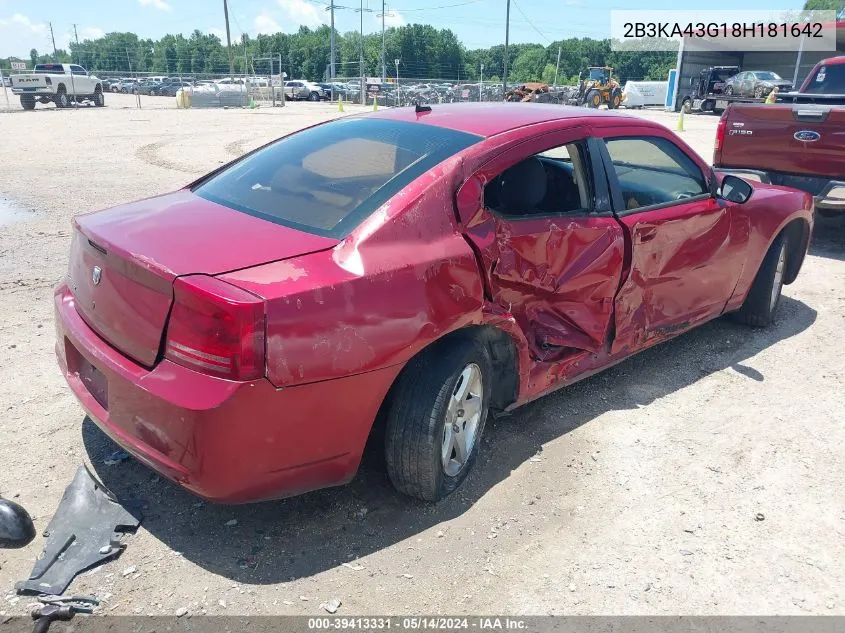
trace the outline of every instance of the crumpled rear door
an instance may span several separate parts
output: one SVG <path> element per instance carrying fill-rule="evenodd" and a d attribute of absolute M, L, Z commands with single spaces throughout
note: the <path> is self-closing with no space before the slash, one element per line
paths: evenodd
<path fill-rule="evenodd" d="M 556 361 L 578 352 L 597 353 L 604 350 L 613 315 L 613 300 L 620 283 L 624 254 L 624 239 L 622 227 L 610 213 L 580 213 L 549 216 L 512 218 L 496 214 L 483 206 L 480 195 L 476 208 L 458 208 L 466 235 L 475 248 L 485 275 L 486 291 L 491 302 L 513 316 L 528 342 L 532 359 L 536 361 Z M 539 152 L 586 138 L 587 130 L 584 126 L 533 139 L 496 157 L 475 174 L 478 189 L 514 164 Z M 603 172 L 592 181 L 605 188 L 598 197 L 601 205 L 609 206 Z M 589 159 L 586 165 L 596 168 Z"/>

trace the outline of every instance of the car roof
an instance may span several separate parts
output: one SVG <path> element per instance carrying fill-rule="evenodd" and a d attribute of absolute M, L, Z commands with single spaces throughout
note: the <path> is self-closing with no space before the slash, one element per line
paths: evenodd
<path fill-rule="evenodd" d="M 845 64 L 845 56 L 839 56 L 821 60 L 818 65 L 836 65 Z"/>
<path fill-rule="evenodd" d="M 429 112 L 416 113 L 414 106 L 384 109 L 363 116 L 394 120 L 425 123 L 487 137 L 530 125 L 555 120 L 586 120 L 596 118 L 614 117 L 641 124 L 649 124 L 647 120 L 613 111 L 585 109 L 580 107 L 551 104 L 503 102 L 499 103 L 470 103 L 432 104 Z"/>

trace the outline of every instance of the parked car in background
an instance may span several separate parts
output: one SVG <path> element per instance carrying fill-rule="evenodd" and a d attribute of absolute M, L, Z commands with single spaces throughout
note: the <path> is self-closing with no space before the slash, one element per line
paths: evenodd
<path fill-rule="evenodd" d="M 845 56 L 821 60 L 811 71 L 797 92 L 779 93 L 776 104 L 732 104 L 719 121 L 713 162 L 715 166 L 749 179 L 800 189 L 814 195 L 816 211 L 821 215 L 845 218 L 845 142 L 842 137 L 845 129 Z"/>
<path fill-rule="evenodd" d="M 724 92 L 725 96 L 746 96 L 760 98 L 767 96 L 776 86 L 781 91 L 787 91 L 792 89 L 792 83 L 771 71 L 743 71 L 725 80 Z"/>
<path fill-rule="evenodd" d="M 719 175 L 679 137 L 658 123 L 636 117 L 550 104 L 436 104 L 422 117 L 415 108 L 393 108 L 316 125 L 282 138 L 176 191 L 95 213 L 74 216 L 68 275 L 55 290 L 56 352 L 62 374 L 90 417 L 112 439 L 146 465 L 199 496 L 219 502 L 243 502 L 282 497 L 351 481 L 370 437 L 374 449 L 384 451 L 388 477 L 401 492 L 433 502 L 454 492 L 477 462 L 488 412 L 511 410 L 725 314 L 753 326 L 768 326 L 776 313 L 783 285 L 796 281 L 813 229 L 812 198 L 804 192 Z"/>
<path fill-rule="evenodd" d="M 107 92 L 114 92 L 113 87 L 117 84 L 119 80 L 115 78 L 105 78 L 101 79 L 103 90 Z"/>
<path fill-rule="evenodd" d="M 132 94 L 149 95 L 153 94 L 152 90 L 157 90 L 161 83 L 160 81 L 152 79 L 145 79 L 135 83 L 131 89 Z"/>
<path fill-rule="evenodd" d="M 193 86 L 193 82 L 186 79 L 179 79 L 177 78 L 161 85 L 157 88 L 156 93 L 161 96 L 175 96 L 179 89 Z"/>
<path fill-rule="evenodd" d="M 324 90 L 319 84 L 304 80 L 293 80 L 285 82 L 284 88 L 285 98 L 289 100 L 301 100 L 318 101 L 324 99 Z"/>
<path fill-rule="evenodd" d="M 57 108 L 66 108 L 74 102 L 88 101 L 99 107 L 105 105 L 101 80 L 86 71 L 84 67 L 74 64 L 65 64 L 50 63 L 36 65 L 32 73 L 11 75 L 12 94 L 19 95 L 21 106 L 26 110 L 34 109 L 37 101 L 43 104 L 54 102 Z"/>
<path fill-rule="evenodd" d="M 140 81 L 136 78 L 124 78 L 120 80 L 119 87 L 119 92 L 126 94 L 132 93 L 134 86 Z"/>
<path fill-rule="evenodd" d="M 334 100 L 334 85 L 330 83 L 319 83 L 320 88 L 322 88 L 323 92 L 323 99 L 328 100 Z"/>

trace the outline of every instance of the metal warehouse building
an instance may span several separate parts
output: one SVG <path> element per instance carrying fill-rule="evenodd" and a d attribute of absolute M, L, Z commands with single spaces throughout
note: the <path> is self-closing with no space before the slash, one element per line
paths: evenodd
<path fill-rule="evenodd" d="M 845 21 L 838 21 L 837 25 L 836 52 L 826 51 L 779 52 L 769 51 L 709 51 L 694 50 L 688 40 L 684 41 L 679 51 L 675 84 L 671 97 L 675 111 L 680 109 L 682 101 L 678 97 L 688 91 L 691 84 L 699 79 L 700 70 L 714 66 L 738 66 L 743 70 L 770 70 L 790 81 L 794 80 L 794 84 L 797 89 L 818 61 L 839 55 L 845 55 Z"/>

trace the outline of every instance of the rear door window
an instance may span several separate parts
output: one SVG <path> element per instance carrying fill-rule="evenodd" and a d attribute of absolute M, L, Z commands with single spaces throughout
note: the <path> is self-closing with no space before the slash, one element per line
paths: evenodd
<path fill-rule="evenodd" d="M 375 119 L 351 119 L 317 126 L 286 137 L 248 156 L 194 187 L 194 194 L 244 213 L 327 237 L 342 238 L 378 207 L 419 176 L 447 158 L 481 140 L 479 136 L 423 124 Z"/>

